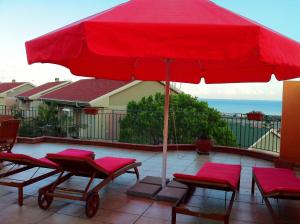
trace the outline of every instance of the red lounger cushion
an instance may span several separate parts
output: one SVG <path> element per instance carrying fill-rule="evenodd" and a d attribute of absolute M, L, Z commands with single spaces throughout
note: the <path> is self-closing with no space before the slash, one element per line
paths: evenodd
<path fill-rule="evenodd" d="M 25 165 L 29 165 L 38 167 L 53 168 L 58 168 L 57 164 L 44 157 L 39 159 L 34 158 L 23 154 L 13 153 L 0 153 L 0 160 L 9 161 L 18 164 Z M 83 157 L 94 158 L 94 154 L 92 151 L 76 149 L 67 149 L 57 153 L 56 154 L 67 156 L 79 157 Z"/>
<path fill-rule="evenodd" d="M 236 189 L 238 185 L 240 177 L 241 167 L 241 165 L 223 164 L 220 163 L 206 162 L 201 168 L 195 175 L 191 175 L 175 173 L 174 177 L 178 179 L 183 179 L 193 181 L 197 181 L 214 183 L 229 184 L 232 188 Z"/>
<path fill-rule="evenodd" d="M 255 174 L 256 178 L 264 193 L 264 194 L 281 193 L 300 193 L 300 179 L 294 174 L 292 170 L 279 168 L 268 168 L 254 167 L 253 170 L 254 175 Z"/>
<path fill-rule="evenodd" d="M 73 149 L 69 148 L 71 149 L 66 149 L 60 152 L 59 152 L 55 154 L 62 155 L 76 157 L 85 157 L 94 158 L 95 155 L 93 151 L 78 149 Z"/>
<path fill-rule="evenodd" d="M 102 157 L 104 158 L 95 159 L 94 161 L 97 165 L 98 166 L 103 169 L 109 173 L 113 173 L 118 170 L 122 168 L 135 162 L 136 161 L 135 159 L 127 158 L 108 157 Z"/>
<path fill-rule="evenodd" d="M 45 158 L 43 158 L 37 159 L 23 154 L 11 153 L 0 153 L 0 160 L 12 162 L 16 164 L 27 165 L 39 167 L 52 168 L 58 168 L 58 165 L 51 161 Z"/>

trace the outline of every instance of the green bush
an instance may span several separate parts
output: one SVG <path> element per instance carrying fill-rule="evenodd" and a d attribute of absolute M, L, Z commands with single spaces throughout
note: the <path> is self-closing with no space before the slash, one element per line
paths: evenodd
<path fill-rule="evenodd" d="M 169 129 L 169 143 L 184 144 L 194 143 L 198 136 L 204 133 L 208 133 L 214 140 L 216 144 L 222 145 L 235 146 L 236 142 L 235 138 L 231 130 L 226 121 L 222 119 L 221 113 L 214 109 L 209 107 L 207 103 L 199 101 L 194 97 L 187 94 L 179 94 L 175 95 L 171 95 L 170 102 Z M 124 142 L 146 144 L 161 144 L 163 140 L 163 124 L 164 102 L 164 95 L 158 93 L 157 95 L 142 98 L 139 102 L 132 101 L 127 104 L 127 114 L 125 118 L 121 120 L 120 127 L 120 137 L 119 141 Z"/>
<path fill-rule="evenodd" d="M 15 117 L 22 120 L 20 129 L 19 131 L 19 135 L 25 137 L 51 136 L 60 137 L 67 137 L 68 133 L 74 136 L 78 134 L 79 129 L 85 127 L 78 125 L 74 124 L 73 117 L 69 117 L 63 112 L 58 110 L 58 106 L 52 102 L 47 104 L 41 104 L 38 108 L 38 110 L 31 110 L 27 111 L 32 116 L 24 116 L 25 111 L 14 109 L 14 115 Z"/>

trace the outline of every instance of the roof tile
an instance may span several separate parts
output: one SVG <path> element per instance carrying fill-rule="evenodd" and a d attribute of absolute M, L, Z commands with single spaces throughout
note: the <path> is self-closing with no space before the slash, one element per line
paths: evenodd
<path fill-rule="evenodd" d="M 60 85 L 66 81 L 59 81 L 57 82 L 49 82 L 39 86 L 33 89 L 27 91 L 18 95 L 17 97 L 29 98 L 29 97 L 38 93 L 54 87 Z"/>
<path fill-rule="evenodd" d="M 25 84 L 25 82 L 8 82 L 10 83 L 6 82 L 8 83 L 3 82 L 2 84 L 0 81 L 0 93 L 2 93 L 14 88 L 15 88 L 21 85 Z"/>
<path fill-rule="evenodd" d="M 128 81 L 107 80 L 105 79 L 83 79 L 63 87 L 59 89 L 44 95 L 39 98 L 43 99 L 63 101 L 85 102 L 87 103 L 110 92 L 119 88 L 129 83 Z"/>

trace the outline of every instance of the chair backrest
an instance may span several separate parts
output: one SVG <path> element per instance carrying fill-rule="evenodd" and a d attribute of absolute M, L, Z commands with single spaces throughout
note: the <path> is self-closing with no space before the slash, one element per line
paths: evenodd
<path fill-rule="evenodd" d="M 0 151 L 4 151 L 11 152 L 11 150 L 15 142 L 17 135 L 20 123 L 20 120 L 12 119 L 8 120 L 7 120 L 0 122 Z"/>
<path fill-rule="evenodd" d="M 14 153 L 8 153 L 0 152 L 0 161 L 4 161 L 14 163 L 12 164 L 24 165 L 34 167 L 54 168 L 59 168 L 57 167 L 59 166 L 54 163 L 48 162 L 43 159 L 45 158 L 39 159 L 37 159 L 33 157 L 27 155 Z"/>
<path fill-rule="evenodd" d="M 8 120 L 14 119 L 14 117 L 10 115 L 0 115 L 0 122 L 2 122 Z"/>
<path fill-rule="evenodd" d="M 52 153 L 48 153 L 46 157 L 46 158 L 55 163 L 59 165 L 59 166 L 67 171 L 73 172 L 84 173 L 89 174 L 96 173 L 104 175 L 108 175 L 108 172 L 99 166 L 95 163 L 94 159 L 87 157 L 79 157 L 73 156 L 63 155 Z"/>

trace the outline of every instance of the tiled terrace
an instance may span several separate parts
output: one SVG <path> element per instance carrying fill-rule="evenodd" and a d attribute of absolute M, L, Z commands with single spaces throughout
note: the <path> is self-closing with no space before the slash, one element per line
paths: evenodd
<path fill-rule="evenodd" d="M 126 224 L 134 223 L 137 224 L 160 224 L 170 223 L 171 209 L 172 203 L 160 202 L 148 199 L 139 198 L 126 195 L 126 190 L 135 183 L 135 178 L 133 175 L 125 174 L 118 178 L 100 192 L 100 207 L 95 217 L 91 219 L 85 217 L 84 203 L 76 201 L 59 200 L 59 199 L 54 200 L 49 210 L 45 211 L 39 208 L 37 202 L 37 193 L 38 189 L 53 180 L 54 176 L 45 180 L 25 188 L 25 199 L 23 208 L 17 205 L 17 195 L 14 188 L 0 187 L 0 224 L 7 224 L 17 223 L 28 224 L 99 224 L 103 223 Z M 254 223 L 265 224 L 272 223 L 271 218 L 257 190 L 255 196 L 251 196 L 250 190 L 251 186 L 251 168 L 254 166 L 260 166 L 269 167 L 274 165 L 270 162 L 243 156 L 220 153 L 212 153 L 208 156 L 200 156 L 193 152 L 169 152 L 168 167 L 167 175 L 171 178 L 174 172 L 195 173 L 204 162 L 209 161 L 228 163 L 241 164 L 243 168 L 241 178 L 241 190 L 235 202 L 231 215 L 230 224 L 239 224 L 243 223 L 247 224 Z M 28 154 L 37 157 L 41 157 L 50 152 L 57 152 L 66 148 L 79 148 L 93 150 L 97 157 L 107 156 L 132 157 L 143 163 L 140 169 L 141 178 L 148 175 L 161 176 L 161 153 L 88 146 L 69 145 L 57 144 L 37 144 L 33 145 L 17 144 L 12 151 Z M 196 191 L 189 203 L 189 206 L 207 210 L 224 210 L 224 192 L 218 191 L 200 189 Z M 280 215 L 286 219 L 288 223 L 300 223 L 300 203 L 293 201 L 279 201 L 278 206 L 274 200 L 275 208 L 279 211 Z M 201 220 L 187 216 L 177 215 L 177 223 L 220 223 L 207 220 Z M 84 179 L 75 177 L 66 184 L 77 186 L 85 184 Z M 32 174 L 32 171 L 27 174 Z"/>

